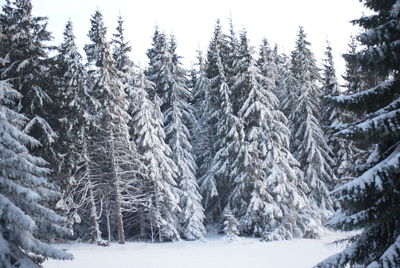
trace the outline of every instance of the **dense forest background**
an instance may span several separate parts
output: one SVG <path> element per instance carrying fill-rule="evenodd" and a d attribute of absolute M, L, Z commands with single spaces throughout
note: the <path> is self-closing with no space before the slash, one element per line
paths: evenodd
<path fill-rule="evenodd" d="M 32 3 L 28 0 L 7 0 L 0 15 L 0 267 L 37 267 L 45 258 L 70 259 L 72 255 L 49 244 L 64 240 L 91 241 L 106 247 L 111 241 L 142 240 L 153 242 L 202 239 L 208 228 L 217 229 L 229 238 L 240 236 L 258 237 L 263 241 L 286 240 L 298 238 L 318 238 L 325 229 L 361 231 L 346 241 L 349 247 L 321 263 L 317 267 L 342 267 L 346 264 L 373 267 L 395 267 L 400 263 L 399 176 L 399 72 L 400 0 L 361 0 L 373 14 L 353 21 L 365 30 L 351 40 L 346 58 L 345 85 L 338 85 L 331 45 L 327 43 L 323 66 L 318 66 L 304 28 L 299 28 L 294 50 L 288 56 L 271 46 L 265 38 L 256 50 L 250 44 L 245 30 L 237 32 L 232 21 L 226 31 L 217 20 L 206 53 L 199 51 L 197 64 L 190 70 L 185 69 L 177 52 L 177 40 L 156 27 L 148 53 L 149 65 L 140 69 L 130 58 L 131 47 L 124 35 L 124 21 L 120 16 L 111 41 L 106 38 L 107 28 L 98 9 L 91 17 L 90 42 L 84 46 L 85 59 L 80 54 L 75 41 L 72 22 L 68 20 L 64 32 L 64 41 L 57 47 L 50 47 L 51 33 L 47 31 L 47 18 L 32 16 Z"/>

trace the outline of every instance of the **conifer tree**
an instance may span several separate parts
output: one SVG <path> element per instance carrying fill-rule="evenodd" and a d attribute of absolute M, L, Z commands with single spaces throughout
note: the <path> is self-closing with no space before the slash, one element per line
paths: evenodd
<path fill-rule="evenodd" d="M 28 118 L 10 108 L 22 97 L 6 80 L 0 80 L 0 160 L 0 186 L 0 243 L 1 247 L 0 254 L 0 267 L 41 267 L 40 263 L 46 258 L 61 259 L 72 259 L 72 255 L 64 251 L 51 246 L 43 241 L 42 237 L 49 237 L 50 232 L 58 237 L 72 234 L 67 227 L 68 220 L 58 215 L 46 206 L 47 201 L 58 197 L 58 193 L 52 190 L 46 177 L 50 170 L 45 167 L 46 162 L 41 158 L 33 156 L 28 150 L 27 146 L 39 146 L 40 142 L 20 130 Z"/>
<path fill-rule="evenodd" d="M 65 28 L 64 35 L 64 41 L 59 48 L 59 54 L 55 57 L 56 61 L 55 73 L 57 76 L 57 82 L 58 92 L 57 96 L 62 114 L 62 129 L 59 141 L 65 155 L 63 164 L 65 173 L 70 177 L 68 187 L 64 189 L 63 197 L 58 204 L 61 210 L 66 210 L 70 217 L 79 223 L 80 219 L 88 215 L 90 224 L 89 225 L 92 230 L 92 240 L 97 243 L 103 245 L 98 219 L 98 209 L 99 205 L 97 199 L 97 182 L 90 163 L 91 142 L 89 134 L 91 125 L 95 124 L 94 115 L 96 108 L 99 104 L 87 86 L 87 73 L 82 63 L 82 58 L 78 51 L 75 41 L 72 22 L 68 21 Z"/>
<path fill-rule="evenodd" d="M 219 194 L 218 198 L 219 206 L 219 213 L 223 214 L 229 207 L 229 199 L 235 177 L 232 171 L 238 169 L 234 164 L 240 165 L 242 162 L 236 161 L 239 156 L 241 146 L 244 135 L 243 130 L 243 124 L 239 118 L 233 114 L 233 106 L 230 99 L 231 93 L 227 82 L 225 76 L 221 58 L 219 56 L 217 63 L 222 81 L 219 91 L 219 100 L 220 106 L 217 112 L 218 121 L 216 126 L 217 130 L 215 138 L 216 142 L 215 146 L 216 152 L 212 159 L 209 176 L 213 176 L 212 180 L 216 182 L 217 189 Z"/>
<path fill-rule="evenodd" d="M 223 230 L 225 234 L 225 239 L 229 240 L 227 241 L 232 241 L 237 239 L 239 234 L 238 227 L 238 222 L 235 218 L 231 210 L 228 210 L 225 215 L 224 226 Z"/>
<path fill-rule="evenodd" d="M 293 92 L 288 92 L 291 102 L 288 108 L 290 109 L 288 118 L 290 122 L 290 128 L 292 132 L 291 150 L 300 163 L 301 170 L 304 172 L 304 180 L 310 190 L 306 193 L 313 205 L 319 208 L 322 224 L 333 213 L 333 203 L 329 193 L 335 183 L 336 179 L 332 168 L 334 164 L 332 157 L 332 152 L 328 145 L 328 142 L 321 125 L 319 116 L 320 108 L 319 98 L 320 94 L 320 89 L 317 83 L 320 78 L 313 54 L 309 48 L 310 43 L 306 40 L 306 36 L 302 27 L 300 27 L 295 49 L 292 53 L 292 69 L 293 75 L 296 81 L 296 87 Z"/>
<path fill-rule="evenodd" d="M 35 148 L 30 148 L 30 151 L 43 158 L 50 163 L 53 181 L 57 179 L 59 170 L 60 166 L 60 156 L 54 147 L 57 136 L 56 130 L 58 122 L 54 118 L 55 108 L 52 103 L 55 92 L 56 92 L 52 77 L 49 74 L 50 62 L 48 54 L 49 46 L 45 43 L 52 39 L 50 32 L 47 31 L 47 18 L 43 17 L 36 17 L 32 15 L 32 4 L 30 0 L 14 0 L 13 2 L 7 1 L 3 7 L 3 11 L 0 15 L 0 30 L 2 34 L 0 45 L 0 57 L 8 59 L 7 63 L 0 68 L 0 75 L 1 79 L 8 79 L 12 85 L 22 96 L 18 105 L 21 113 L 27 117 L 29 121 L 24 128 L 24 131 L 38 140 L 43 145 Z"/>
<path fill-rule="evenodd" d="M 179 223 L 178 214 L 180 213 L 178 192 L 176 178 L 178 170 L 172 159 L 172 153 L 170 148 L 165 142 L 165 133 L 163 129 L 163 116 L 160 109 L 160 102 L 156 94 L 155 96 L 155 103 L 151 102 L 147 92 L 155 91 L 154 83 L 146 79 L 144 74 L 140 73 L 136 81 L 133 100 L 137 105 L 133 106 L 132 115 L 131 128 L 133 131 L 133 137 L 137 145 L 139 151 L 144 157 L 144 162 L 147 167 L 147 175 L 141 185 L 141 190 L 146 198 L 140 209 L 141 217 L 140 235 L 144 238 L 149 236 L 153 241 L 156 235 L 159 241 L 168 240 L 179 240 Z"/>
<path fill-rule="evenodd" d="M 97 155 L 97 159 L 106 164 L 102 167 L 104 184 L 110 200 L 113 204 L 119 243 L 124 243 L 125 239 L 123 219 L 122 213 L 124 209 L 135 209 L 133 205 L 137 202 L 135 193 L 133 188 L 143 168 L 140 155 L 137 153 L 136 146 L 130 139 L 128 123 L 131 118 L 127 112 L 128 106 L 123 85 L 118 76 L 118 73 L 111 55 L 109 44 L 106 40 L 106 28 L 104 25 L 102 14 L 97 10 L 91 20 L 92 27 L 88 35 L 92 42 L 84 47 L 88 58 L 88 62 L 92 67 L 91 77 L 93 84 L 91 89 L 99 104 L 95 127 L 97 140 L 96 145 L 107 155 Z"/>
<path fill-rule="evenodd" d="M 206 70 L 206 65 L 200 51 L 198 51 L 198 76 L 192 92 L 194 113 L 196 121 L 193 127 L 193 134 L 194 132 L 193 143 L 194 151 L 198 168 L 196 174 L 201 188 L 200 189 L 203 196 L 203 204 L 206 208 L 211 198 L 217 195 L 216 183 L 213 180 L 211 184 L 200 182 L 204 182 L 205 175 L 210 171 L 211 164 L 213 156 L 212 153 L 213 149 L 211 125 L 209 121 L 210 93 L 210 82 L 206 75 L 205 68 Z"/>
<path fill-rule="evenodd" d="M 179 171 L 175 179 L 179 186 L 180 203 L 181 209 L 180 219 L 182 226 L 180 231 L 183 237 L 190 240 L 197 239 L 203 237 L 205 230 L 203 224 L 204 215 L 201 203 L 201 196 L 198 191 L 198 187 L 195 175 L 197 168 L 191 143 L 192 139 L 190 129 L 195 120 L 191 104 L 191 94 L 187 86 L 188 82 L 186 76 L 186 71 L 181 67 L 180 58 L 176 53 L 177 44 L 174 35 L 168 41 L 163 33 L 155 33 L 154 40 L 153 48 L 148 51 L 148 55 L 152 55 L 148 72 L 152 75 L 148 78 L 156 85 L 156 96 L 162 100 L 161 110 L 164 120 L 165 141 L 172 151 L 171 157 Z"/>
<path fill-rule="evenodd" d="M 360 67 L 354 57 L 357 54 L 358 50 L 358 46 L 356 38 L 352 36 L 349 44 L 348 45 L 348 50 L 346 54 L 347 55 L 345 74 L 342 76 L 345 81 L 346 94 L 352 94 L 356 93 L 363 88 L 362 83 L 362 76 L 360 71 Z"/>
<path fill-rule="evenodd" d="M 333 134 L 336 130 L 347 121 L 347 115 L 337 107 L 328 101 L 327 97 L 337 96 L 341 95 L 340 88 L 336 76 L 332 53 L 332 49 L 328 41 L 325 53 L 323 76 L 322 95 L 322 118 L 321 122 L 328 139 L 328 144 L 333 152 L 334 166 L 332 166 L 335 174 L 339 180 L 349 180 L 352 172 L 352 163 L 357 150 L 353 144 Z"/>
<path fill-rule="evenodd" d="M 348 231 L 357 230 L 362 230 L 348 239 L 349 244 L 346 249 L 320 263 L 316 267 L 343 267 L 347 265 L 367 267 L 397 267 L 400 262 L 400 225 L 398 204 L 400 199 L 399 191 L 400 187 L 398 178 L 400 174 L 399 163 L 400 154 L 399 137 L 400 130 L 399 111 L 399 56 L 400 46 L 399 41 L 400 6 L 397 1 L 362 1 L 365 6 L 373 11 L 372 15 L 362 17 L 354 22 L 365 29 L 358 38 L 365 47 L 354 56 L 361 67 L 361 73 L 373 73 L 386 79 L 382 82 L 369 89 L 346 96 L 333 97 L 332 101 L 347 110 L 363 115 L 361 119 L 357 119 L 338 133 L 344 137 L 362 141 L 370 145 L 375 145 L 377 149 L 372 152 L 364 169 L 357 178 L 341 186 L 334 191 L 341 203 L 341 207 L 329 221 L 329 225 L 335 229 Z"/>
<path fill-rule="evenodd" d="M 239 222 L 239 230 L 241 234 L 261 237 L 266 241 L 306 237 L 316 237 L 316 232 L 310 228 L 316 225 L 308 221 L 311 211 L 305 194 L 307 187 L 303 181 L 302 173 L 299 168 L 299 164 L 289 151 L 290 132 L 286 125 L 288 120 L 278 109 L 279 102 L 273 92 L 275 85 L 272 81 L 262 76 L 252 56 L 250 62 L 242 67 L 243 72 L 238 77 L 241 82 L 241 86 L 246 98 L 238 114 L 244 123 L 244 140 L 239 152 L 239 156 L 234 164 L 233 188 L 230 200 L 230 205 L 233 213 Z M 247 40 L 246 36 L 242 36 L 242 40 Z"/>
<path fill-rule="evenodd" d="M 191 94 L 187 86 L 187 80 L 185 75 L 185 71 L 182 67 L 176 52 L 176 43 L 174 37 L 171 37 L 170 46 L 170 50 L 172 61 L 171 66 L 174 82 L 170 88 L 170 96 L 168 108 L 164 111 L 164 121 L 166 137 L 166 142 L 170 147 L 172 151 L 172 157 L 178 169 L 177 181 L 181 192 L 180 204 L 182 212 L 181 217 L 182 228 L 181 233 L 184 238 L 191 240 L 202 238 L 205 233 L 204 222 L 204 210 L 201 203 L 202 198 L 199 192 L 199 187 L 196 178 L 196 173 L 197 167 L 193 150 L 191 127 L 195 122 L 195 118 L 193 112 L 193 108 L 190 103 L 192 98 Z"/>
<path fill-rule="evenodd" d="M 205 124 L 208 126 L 206 129 L 208 133 L 204 133 L 203 135 L 208 141 L 209 148 L 208 153 L 208 158 L 203 159 L 203 166 L 209 169 L 205 169 L 201 166 L 199 170 L 198 178 L 203 199 L 203 203 L 206 211 L 207 218 L 212 221 L 219 217 L 222 211 L 222 208 L 217 187 L 213 166 L 213 159 L 218 149 L 219 138 L 218 135 L 218 125 L 220 121 L 219 114 L 221 107 L 220 91 L 221 87 L 225 87 L 229 85 L 226 79 L 226 71 L 228 50 L 228 43 L 226 39 L 226 35 L 222 31 L 219 19 L 215 25 L 213 37 L 209 45 L 207 53 L 207 62 L 205 65 L 206 84 L 205 93 L 207 108 L 207 115 L 203 115 L 207 122 L 200 122 L 200 124 Z"/>

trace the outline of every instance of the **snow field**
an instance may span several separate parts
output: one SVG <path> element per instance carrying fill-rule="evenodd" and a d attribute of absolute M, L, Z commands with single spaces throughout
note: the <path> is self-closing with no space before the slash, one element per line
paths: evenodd
<path fill-rule="evenodd" d="M 61 244 L 56 247 L 67 248 L 76 258 L 72 261 L 58 261 L 50 260 L 44 263 L 44 268 L 89 268 L 93 267 L 100 268 L 128 268 L 132 267 L 139 268 L 211 268 L 215 267 L 224 268 L 309 268 L 325 258 L 341 250 L 341 246 L 328 244 L 347 235 L 340 233 L 334 233 L 330 232 L 319 240 L 302 239 L 287 241 L 262 242 L 254 238 L 240 238 L 236 241 L 228 242 L 221 236 L 212 236 L 202 241 L 184 241 L 169 243 L 129 242 L 123 245 L 113 244 L 109 247 L 100 247 L 96 245 L 80 243 L 70 244 Z"/>

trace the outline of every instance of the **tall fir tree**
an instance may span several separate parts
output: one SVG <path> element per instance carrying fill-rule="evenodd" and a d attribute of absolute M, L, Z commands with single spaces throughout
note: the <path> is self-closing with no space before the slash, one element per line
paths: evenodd
<path fill-rule="evenodd" d="M 57 99 L 60 106 L 60 112 L 62 120 L 61 125 L 63 130 L 60 133 L 59 145 L 63 148 L 64 155 L 63 169 L 69 180 L 68 187 L 64 188 L 63 197 L 59 202 L 57 207 L 68 214 L 76 223 L 80 223 L 82 218 L 88 217 L 90 222 L 84 230 L 75 229 L 79 236 L 91 229 L 92 240 L 102 245 L 101 233 L 99 227 L 97 210 L 99 206 L 98 201 L 96 203 L 96 180 L 91 168 L 90 158 L 91 144 L 89 133 L 90 127 L 95 123 L 94 116 L 96 108 L 99 104 L 92 94 L 87 85 L 87 73 L 82 62 L 82 58 L 78 51 L 75 41 L 72 22 L 68 21 L 65 28 L 64 35 L 64 40 L 59 48 L 59 52 L 55 58 L 56 65 L 54 72 L 57 77 L 57 86 L 58 90 Z"/>
<path fill-rule="evenodd" d="M 365 47 L 356 54 L 355 58 L 361 67 L 361 72 L 366 74 L 373 73 L 386 79 L 373 87 L 348 96 L 333 97 L 332 101 L 350 111 L 363 115 L 360 120 L 355 120 L 347 127 L 338 133 L 343 136 L 355 140 L 361 140 L 370 145 L 375 145 L 376 149 L 372 152 L 364 169 L 357 178 L 343 185 L 334 191 L 341 203 L 341 207 L 329 221 L 329 225 L 335 229 L 348 231 L 355 230 L 360 231 L 348 239 L 348 245 L 346 249 L 320 263 L 316 267 L 343 267 L 347 265 L 367 267 L 397 267 L 400 262 L 400 225 L 398 204 L 400 200 L 399 192 L 400 188 L 399 179 L 400 148 L 399 141 L 400 128 L 399 91 L 400 81 L 399 77 L 400 33 L 398 26 L 400 22 L 400 6 L 398 1 L 388 0 L 386 1 L 362 1 L 364 5 L 372 11 L 371 15 L 362 17 L 353 22 L 365 29 L 358 38 Z"/>
<path fill-rule="evenodd" d="M 175 180 L 178 172 L 178 170 L 172 159 L 172 152 L 169 146 L 165 142 L 165 133 L 163 127 L 163 116 L 160 109 L 160 102 L 156 94 L 155 96 L 155 102 L 150 101 L 147 91 L 155 91 L 155 85 L 145 77 L 142 71 L 138 76 L 135 86 L 133 100 L 137 105 L 133 106 L 132 115 L 131 127 L 133 131 L 133 137 L 138 147 L 139 152 L 144 156 L 144 162 L 147 167 L 147 175 L 143 181 L 141 186 L 141 190 L 146 199 L 142 204 L 140 210 L 141 215 L 140 230 L 140 236 L 143 238 L 150 238 L 153 240 L 157 237 L 160 242 L 167 240 L 180 240 L 179 229 L 180 229 L 178 216 L 180 212 L 179 203 L 178 185 Z"/>
<path fill-rule="evenodd" d="M 46 237 L 51 233 L 59 237 L 71 234 L 71 230 L 66 227 L 68 220 L 58 215 L 46 206 L 48 200 L 58 197 L 58 193 L 51 189 L 51 184 L 47 181 L 46 177 L 50 170 L 45 167 L 46 162 L 41 158 L 33 156 L 27 148 L 31 146 L 40 146 L 40 142 L 20 130 L 28 119 L 11 108 L 23 96 L 13 89 L 10 83 L 4 80 L 0 80 L 0 160 L 0 186 L 0 210 L 1 214 L 0 227 L 0 267 L 41 267 L 40 263 L 46 258 L 59 259 L 72 259 L 72 255 L 48 244 L 41 238 Z"/>
<path fill-rule="evenodd" d="M 92 66 L 91 78 L 93 83 L 91 89 L 99 104 L 97 111 L 96 125 L 94 127 L 97 140 L 97 146 L 101 148 L 107 155 L 98 155 L 96 160 L 106 161 L 101 174 L 103 178 L 105 189 L 109 196 L 109 207 L 112 205 L 116 223 L 119 243 L 125 243 L 125 239 L 123 219 L 123 210 L 131 210 L 136 208 L 133 205 L 137 202 L 134 187 L 144 166 L 141 161 L 141 157 L 138 153 L 134 142 L 130 140 L 129 129 L 128 124 L 131 118 L 127 112 L 128 104 L 124 90 L 124 85 L 119 79 L 117 70 L 115 66 L 115 62 L 112 57 L 109 44 L 106 40 L 106 28 L 104 25 L 102 14 L 97 10 L 91 20 L 92 27 L 88 35 L 92 43 L 85 46 L 89 66 Z"/>
<path fill-rule="evenodd" d="M 303 181 L 302 173 L 299 168 L 299 164 L 289 151 L 290 132 L 286 125 L 288 119 L 278 110 L 279 102 L 273 92 L 275 87 L 274 81 L 263 76 L 254 59 L 250 56 L 249 61 L 243 63 L 242 70 L 237 77 L 245 97 L 243 104 L 238 113 L 239 118 L 244 122 L 244 138 L 242 142 L 232 168 L 233 186 L 231 193 L 229 206 L 239 223 L 239 230 L 241 234 L 261 237 L 266 241 L 307 237 L 313 237 L 317 235 L 312 229 L 315 225 L 308 219 L 311 215 L 310 206 L 305 195 L 307 188 Z M 244 31 L 241 36 L 242 44 L 248 40 Z M 249 49 L 244 55 L 250 55 Z"/>
<path fill-rule="evenodd" d="M 7 63 L 0 70 L 0 75 L 1 79 L 8 79 L 14 88 L 23 95 L 18 106 L 22 114 L 26 116 L 29 120 L 24 129 L 25 132 L 38 140 L 42 146 L 29 149 L 33 152 L 48 161 L 52 170 L 52 180 L 57 181 L 61 165 L 61 158 L 54 146 L 57 136 L 56 130 L 58 123 L 53 103 L 53 98 L 56 92 L 56 88 L 49 71 L 51 62 L 48 55 L 49 47 L 46 43 L 52 39 L 50 32 L 47 31 L 47 18 L 43 17 L 36 17 L 32 15 L 32 4 L 30 0 L 16 0 L 12 2 L 8 0 L 3 7 L 3 11 L 0 15 L 0 29 L 2 36 L 0 44 L 0 57 L 7 59 Z"/>
<path fill-rule="evenodd" d="M 271 48 L 266 38 L 264 38 L 261 43 L 259 53 L 259 57 L 257 61 L 257 66 L 260 70 L 262 75 L 266 78 L 266 82 L 271 85 L 264 85 L 269 88 L 272 86 L 272 90 L 274 90 L 274 93 L 278 98 L 280 100 L 281 95 L 279 91 L 277 85 L 279 77 L 279 68 L 278 64 L 279 60 L 278 56 L 275 50 L 271 49 Z"/>
<path fill-rule="evenodd" d="M 332 189 L 336 179 L 333 171 L 334 161 L 332 158 L 332 152 L 328 144 L 327 138 L 323 131 L 320 120 L 320 105 L 319 98 L 321 94 L 318 82 L 320 79 L 319 72 L 313 55 L 309 47 L 310 43 L 306 39 L 306 35 L 302 27 L 300 27 L 295 49 L 292 53 L 292 72 L 296 82 L 294 90 L 288 93 L 290 101 L 288 117 L 292 134 L 291 150 L 300 163 L 301 169 L 304 173 L 304 178 L 309 190 L 306 194 L 309 198 L 315 207 L 319 208 L 322 223 L 324 223 L 333 211 L 333 203 L 329 193 Z"/>
<path fill-rule="evenodd" d="M 326 49 L 323 70 L 322 101 L 321 105 L 323 108 L 322 113 L 322 118 L 321 122 L 328 140 L 328 143 L 333 153 L 334 164 L 333 169 L 338 181 L 336 184 L 344 180 L 349 180 L 354 169 L 353 167 L 353 161 L 358 150 L 357 149 L 352 142 L 346 140 L 333 134 L 345 123 L 350 115 L 341 110 L 330 102 L 328 101 L 328 97 L 337 96 L 341 95 L 340 87 L 336 77 L 336 73 L 332 53 L 332 48 L 328 41 Z"/>
<path fill-rule="evenodd" d="M 217 125 L 219 120 L 219 110 L 221 106 L 220 101 L 220 89 L 223 84 L 226 84 L 225 70 L 223 58 L 226 59 L 227 51 L 227 46 L 226 37 L 222 30 L 220 21 L 218 20 L 214 29 L 213 37 L 209 45 L 207 53 L 207 62 L 205 70 L 206 78 L 208 82 L 207 89 L 207 105 L 208 110 L 205 118 L 209 127 L 207 135 L 210 143 L 209 154 L 211 157 L 204 159 L 210 162 L 202 164 L 209 167 L 208 170 L 200 168 L 200 173 L 198 174 L 198 178 L 200 186 L 200 190 L 203 197 L 203 202 L 207 217 L 211 221 L 220 215 L 221 209 L 216 182 L 213 169 L 211 169 L 213 158 L 218 148 L 216 148 L 217 142 L 217 135 L 218 129 Z"/>
<path fill-rule="evenodd" d="M 204 236 L 205 231 L 203 223 L 204 217 L 203 209 L 201 203 L 201 196 L 198 191 L 198 187 L 195 174 L 197 168 L 191 143 L 192 139 L 190 129 L 195 120 L 191 104 L 191 95 L 188 88 L 188 82 L 186 76 L 186 72 L 182 67 L 178 56 L 176 52 L 177 45 L 174 35 L 168 41 L 165 34 L 155 31 L 153 46 L 148 52 L 150 63 L 148 70 L 149 75 L 149 80 L 155 84 L 157 98 L 161 100 L 161 110 L 164 120 L 163 124 L 165 133 L 165 142 L 170 148 L 172 152 L 171 156 L 178 170 L 177 175 L 175 179 L 180 189 L 179 193 L 180 197 L 181 214 L 179 215 L 182 225 L 180 229 L 183 238 L 192 240 L 200 238 Z"/>
<path fill-rule="evenodd" d="M 200 51 L 198 51 L 198 77 L 192 91 L 194 113 L 196 121 L 193 127 L 193 135 L 194 133 L 193 142 L 194 151 L 196 158 L 196 163 L 198 167 L 196 176 L 200 185 L 200 191 L 203 196 L 203 204 L 206 208 L 211 198 L 217 195 L 216 183 L 213 181 L 209 184 L 203 180 L 210 169 L 213 156 L 212 152 L 213 150 L 212 135 L 211 126 L 209 121 L 210 93 L 210 82 L 206 74 L 206 64 Z"/>
<path fill-rule="evenodd" d="M 164 113 L 164 123 L 167 143 L 170 147 L 172 151 L 174 161 L 178 169 L 178 175 L 177 179 L 181 192 L 180 205 L 182 212 L 180 216 L 182 225 L 181 232 L 183 237 L 190 240 L 194 240 L 204 237 L 205 229 L 203 222 L 205 217 L 202 205 L 202 197 L 199 192 L 199 188 L 196 177 L 197 168 L 192 143 L 193 141 L 191 129 L 195 122 L 194 112 L 191 103 L 192 96 L 187 86 L 188 84 L 185 70 L 183 69 L 179 60 L 180 57 L 176 54 L 176 44 L 175 39 L 172 35 L 170 42 L 170 51 L 172 60 L 171 66 L 174 82 L 169 90 L 170 92 L 169 106 Z"/>

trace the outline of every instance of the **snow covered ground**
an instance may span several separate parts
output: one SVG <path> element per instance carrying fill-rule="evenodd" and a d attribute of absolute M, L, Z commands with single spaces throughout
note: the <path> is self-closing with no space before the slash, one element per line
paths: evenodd
<path fill-rule="evenodd" d="M 251 238 L 240 238 L 236 241 L 230 242 L 225 241 L 221 236 L 212 235 L 204 241 L 185 241 L 170 243 L 159 243 L 129 242 L 124 245 L 113 244 L 109 247 L 99 247 L 95 245 L 81 243 L 69 244 L 61 244 L 57 247 L 66 248 L 75 255 L 74 261 L 46 261 L 43 268 L 126 268 L 205 268 L 214 267 L 223 268 L 227 267 L 232 268 L 309 268 L 316 264 L 323 259 L 339 251 L 340 247 L 328 244 L 347 235 L 340 233 L 328 233 L 320 240 L 309 240 L 305 239 L 288 241 L 264 242 Z"/>

